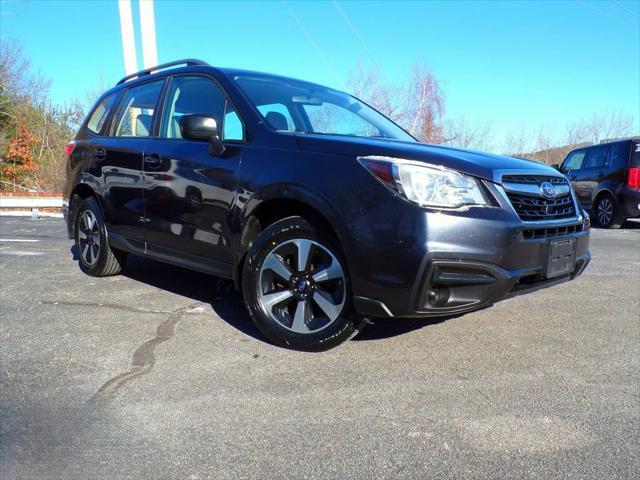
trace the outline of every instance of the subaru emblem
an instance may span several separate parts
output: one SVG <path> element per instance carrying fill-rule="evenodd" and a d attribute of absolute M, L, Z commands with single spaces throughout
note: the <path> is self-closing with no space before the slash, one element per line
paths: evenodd
<path fill-rule="evenodd" d="M 540 190 L 542 194 L 545 198 L 554 198 L 556 195 L 556 191 L 554 185 L 549 182 L 544 181 L 540 185 Z"/>

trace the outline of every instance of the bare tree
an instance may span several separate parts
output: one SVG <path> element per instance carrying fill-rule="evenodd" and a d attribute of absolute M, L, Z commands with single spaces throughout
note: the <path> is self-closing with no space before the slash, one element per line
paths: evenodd
<path fill-rule="evenodd" d="M 513 132 L 508 134 L 504 140 L 502 152 L 508 155 L 519 157 L 524 157 L 527 153 L 531 151 L 531 136 L 524 124 L 521 124 L 519 128 Z"/>
<path fill-rule="evenodd" d="M 590 119 L 571 123 L 567 127 L 566 143 L 570 145 L 580 144 L 585 142 L 598 143 L 619 138 L 623 138 L 632 134 L 634 119 L 632 115 L 617 111 L 611 111 L 598 114 L 594 114 Z"/>
<path fill-rule="evenodd" d="M 443 130 L 444 96 L 437 80 L 433 74 L 424 63 L 416 63 L 412 68 L 410 74 L 405 82 L 399 85 L 392 84 L 385 80 L 379 69 L 368 70 L 359 62 L 349 77 L 348 85 L 352 93 L 366 102 L 402 126 L 421 141 L 432 143 L 442 143 L 444 136 Z"/>
<path fill-rule="evenodd" d="M 491 130 L 492 126 L 488 123 L 471 124 L 466 117 L 462 117 L 445 122 L 444 133 L 445 140 L 442 142 L 448 145 L 467 149 L 478 150 L 491 150 L 493 141 Z"/>

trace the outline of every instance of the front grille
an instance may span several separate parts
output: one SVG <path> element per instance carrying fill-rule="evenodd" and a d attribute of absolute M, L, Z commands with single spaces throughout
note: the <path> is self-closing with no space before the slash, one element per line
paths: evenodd
<path fill-rule="evenodd" d="M 568 181 L 563 177 L 544 175 L 528 175 L 503 175 L 502 179 L 507 197 L 521 220 L 526 221 L 543 221 L 570 218 L 576 215 L 573 199 Z M 548 182 L 555 186 L 558 191 L 558 196 L 551 198 L 544 197 L 538 187 L 544 182 Z"/>
<path fill-rule="evenodd" d="M 584 229 L 582 224 L 569 225 L 571 226 L 546 228 L 526 229 L 522 230 L 524 240 L 553 238 L 580 232 Z"/>
<path fill-rule="evenodd" d="M 502 175 L 502 183 L 514 183 L 535 184 L 539 184 L 546 181 L 551 183 L 555 185 L 560 184 L 566 184 L 568 183 L 566 179 L 562 177 L 553 177 L 537 175 Z"/>
<path fill-rule="evenodd" d="M 575 211 L 573 200 L 570 193 L 550 199 L 512 192 L 507 191 L 507 196 L 520 219 L 524 221 L 539 221 L 560 219 L 574 217 Z"/>

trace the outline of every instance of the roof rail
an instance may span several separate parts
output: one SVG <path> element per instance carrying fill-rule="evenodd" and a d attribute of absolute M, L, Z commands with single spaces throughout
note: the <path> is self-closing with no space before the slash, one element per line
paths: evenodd
<path fill-rule="evenodd" d="M 142 70 L 132 74 L 126 76 L 119 80 L 116 85 L 119 85 L 133 78 L 137 78 L 151 74 L 153 72 L 175 66 L 184 64 L 188 66 L 201 65 L 209 65 L 208 63 L 201 60 L 195 59 L 182 59 L 162 64 Z"/>

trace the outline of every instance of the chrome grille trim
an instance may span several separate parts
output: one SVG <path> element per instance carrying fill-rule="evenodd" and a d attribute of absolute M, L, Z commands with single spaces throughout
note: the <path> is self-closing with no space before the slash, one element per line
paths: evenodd
<path fill-rule="evenodd" d="M 494 185 L 505 203 L 523 224 L 535 226 L 564 226 L 582 222 L 583 216 L 575 195 L 566 177 L 560 174 L 540 175 L 540 171 L 510 171 L 506 170 L 494 172 L 494 178 L 499 181 Z M 523 208 L 516 208 L 516 200 L 526 204 L 536 199 L 539 203 L 538 208 L 533 207 L 534 211 L 540 211 L 542 207 L 550 206 L 550 215 L 536 215 L 520 214 Z M 559 193 L 552 201 L 553 205 L 544 205 L 545 199 L 540 190 L 539 186 L 542 181 L 548 181 L 554 185 Z M 559 201 L 563 202 L 559 205 L 555 205 Z M 556 210 L 562 205 L 562 210 Z M 538 183 L 533 183 L 534 179 Z"/>

